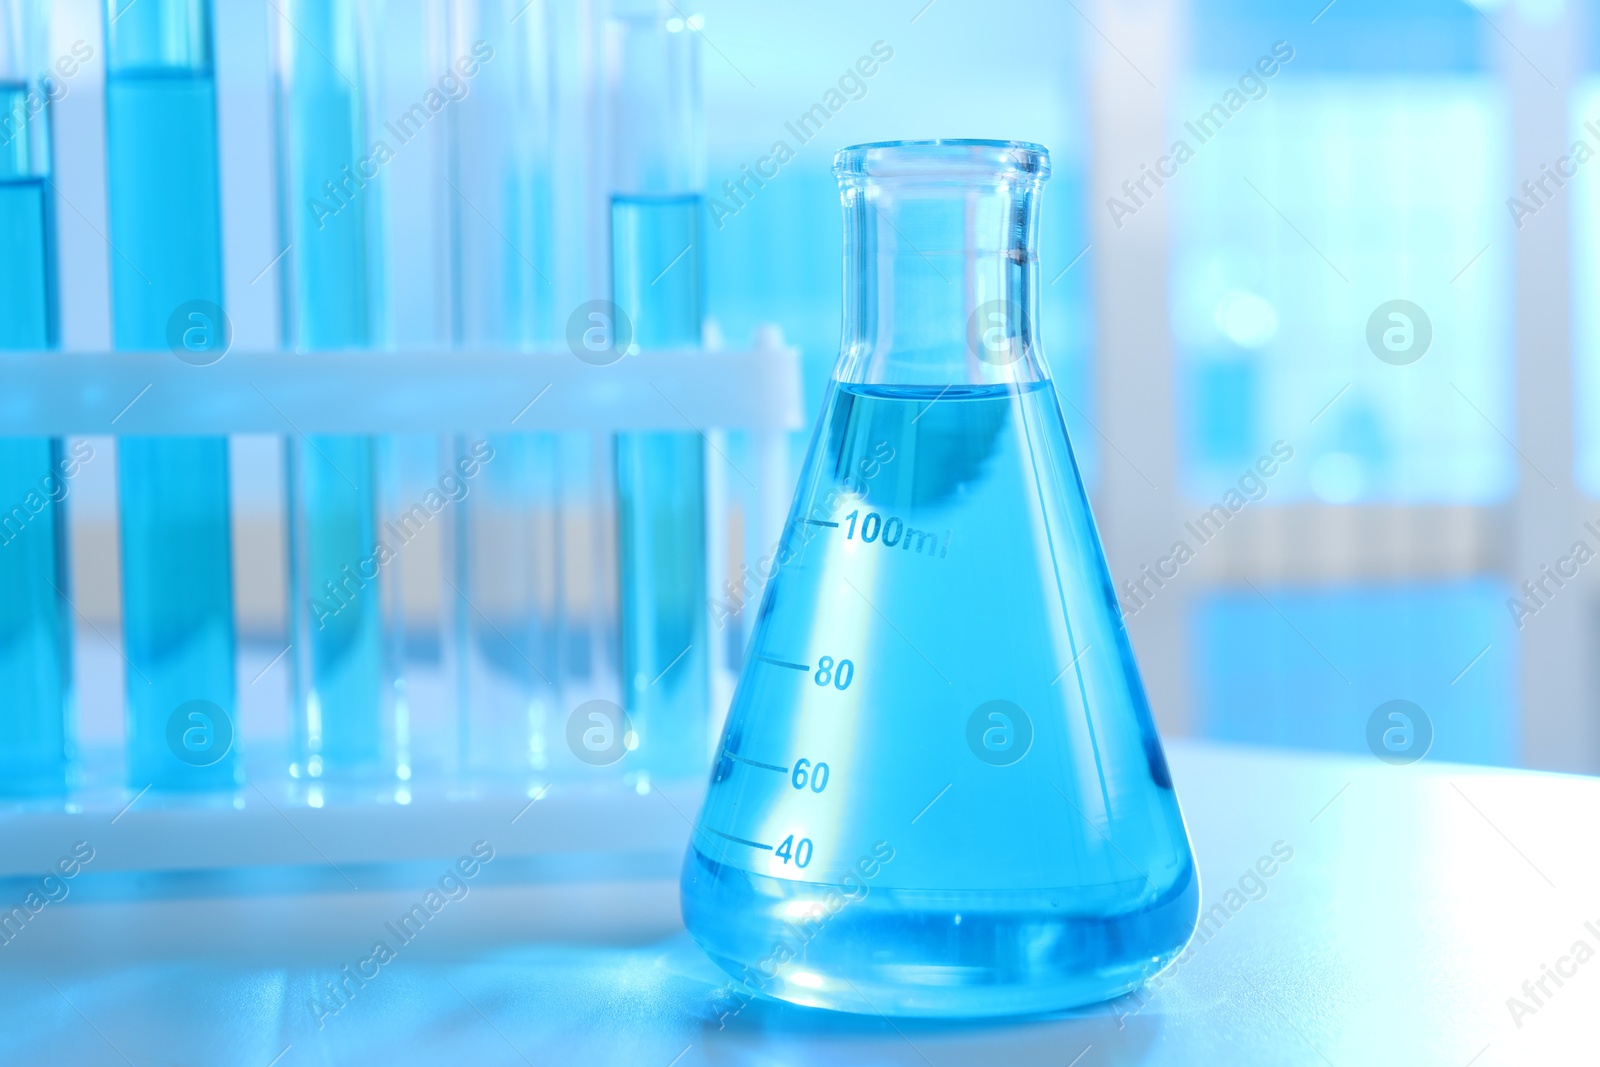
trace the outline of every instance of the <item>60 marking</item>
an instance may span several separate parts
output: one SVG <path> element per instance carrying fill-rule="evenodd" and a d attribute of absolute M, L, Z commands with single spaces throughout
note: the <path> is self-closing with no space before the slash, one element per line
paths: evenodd
<path fill-rule="evenodd" d="M 813 767 L 809 759 L 802 758 L 795 763 L 791 776 L 791 785 L 796 790 L 804 790 L 808 784 L 812 793 L 821 793 L 826 787 L 830 774 L 829 765 L 825 762 L 817 762 Z"/>

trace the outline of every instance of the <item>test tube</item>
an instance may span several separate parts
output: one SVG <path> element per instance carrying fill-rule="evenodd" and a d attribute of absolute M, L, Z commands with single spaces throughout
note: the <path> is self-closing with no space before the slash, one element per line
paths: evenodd
<path fill-rule="evenodd" d="M 57 792 L 66 787 L 71 755 L 71 635 L 65 534 L 67 481 L 78 460 L 64 455 L 60 440 L 0 437 L 0 695 L 0 794 L 27 796 Z M 49 118 L 55 83 L 46 73 L 47 10 L 41 0 L 0 0 L 0 349 L 45 349 L 57 344 L 55 233 Z"/>
<path fill-rule="evenodd" d="M 236 738 L 235 634 L 230 530 L 228 440 L 224 437 L 120 437 L 118 451 L 124 651 L 127 665 L 128 785 L 183 790 L 232 787 L 242 781 Z M 107 0 L 105 21 L 107 182 L 113 342 L 118 349 L 177 351 L 177 338 L 196 327 L 214 332 L 221 326 L 223 291 L 216 100 L 210 0 Z"/>
<path fill-rule="evenodd" d="M 397 603 L 396 547 L 377 521 L 380 486 L 390 455 L 389 441 L 368 435 L 313 434 L 285 438 L 289 505 L 290 615 L 296 749 L 290 774 L 310 780 L 377 781 L 410 778 L 406 708 L 399 667 Z M 282 335 L 287 346 L 300 350 L 363 349 L 381 343 L 382 271 L 379 170 L 386 161 L 370 115 L 375 8 L 358 0 L 282 0 L 273 21 L 281 227 Z"/>
<path fill-rule="evenodd" d="M 451 253 L 453 343 L 468 347 L 530 348 L 553 340 L 551 149 L 553 63 L 549 11 L 540 0 L 451 0 L 446 41 L 449 66 L 464 92 L 451 109 L 444 198 Z M 460 768 L 468 776 L 540 781 L 563 756 L 551 746 L 559 732 L 562 575 L 559 440 L 554 433 L 497 433 L 483 439 L 456 437 L 448 462 L 480 453 L 490 457 L 464 485 L 466 493 L 454 511 L 451 589 L 457 692 Z"/>
<path fill-rule="evenodd" d="M 647 5 L 618 12 L 607 24 L 607 77 L 612 96 L 612 156 L 611 239 L 613 302 L 639 348 L 699 347 L 704 313 L 702 238 L 703 216 L 698 21 Z M 616 464 L 623 694 L 638 746 L 632 767 L 652 778 L 700 776 L 708 762 L 709 646 L 707 637 L 704 439 L 692 431 L 627 433 L 616 436 Z"/>

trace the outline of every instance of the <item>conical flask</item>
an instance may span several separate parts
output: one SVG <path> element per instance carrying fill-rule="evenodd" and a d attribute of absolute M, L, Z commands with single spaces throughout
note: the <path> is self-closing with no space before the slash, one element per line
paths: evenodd
<path fill-rule="evenodd" d="M 739 680 L 682 875 L 682 910 L 689 933 L 731 977 L 716 999 L 724 1017 L 758 995 L 872 1015 L 975 1016 L 1039 1012 L 1107 999 L 1128 991 L 1172 961 L 1194 932 L 1200 892 L 1188 838 L 1036 331 L 1038 193 L 1049 172 L 1048 152 L 1030 143 L 961 140 L 869 144 L 841 150 L 835 161 L 845 216 L 845 323 L 842 345 Z"/>

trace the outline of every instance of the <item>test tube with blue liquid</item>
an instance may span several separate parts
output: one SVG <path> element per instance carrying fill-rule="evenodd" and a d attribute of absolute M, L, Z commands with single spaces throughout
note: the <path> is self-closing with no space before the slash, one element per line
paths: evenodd
<path fill-rule="evenodd" d="M 389 452 L 387 440 L 365 435 L 321 433 L 286 437 L 289 507 L 291 653 L 296 707 L 296 751 L 290 773 L 310 779 L 371 780 L 410 778 L 406 708 L 392 618 L 397 592 L 389 535 L 377 524 L 379 489 Z M 382 342 L 383 279 L 378 185 L 369 110 L 373 36 L 372 7 L 353 0 L 286 0 L 274 16 L 280 182 L 282 329 L 285 344 L 298 350 L 363 349 Z"/>
<path fill-rule="evenodd" d="M 105 22 L 107 183 L 113 343 L 119 350 L 183 352 L 191 363 L 213 358 L 203 350 L 225 335 L 216 97 L 210 0 L 107 0 Z M 181 790 L 231 788 L 242 780 L 235 739 L 236 693 L 228 454 L 226 437 L 120 437 L 118 451 L 124 651 L 127 662 L 127 780 L 130 787 Z"/>
<path fill-rule="evenodd" d="M 698 22 L 648 6 L 614 16 L 607 25 L 608 78 L 613 95 L 611 233 L 613 298 L 619 335 L 626 328 L 640 349 L 696 348 L 701 344 L 704 313 Z M 685 431 L 619 433 L 616 443 L 623 694 L 638 746 L 633 768 L 655 778 L 698 777 L 708 763 L 709 645 L 707 635 L 705 460 L 702 436 L 687 427 Z"/>
<path fill-rule="evenodd" d="M 71 618 L 68 600 L 65 503 L 69 473 L 76 470 L 78 457 L 65 455 L 61 440 L 0 437 L 0 795 L 24 796 L 54 793 L 66 788 L 72 753 Z M 41 0 L 0 0 L 0 350 L 47 349 L 57 344 L 54 196 L 49 180 L 51 165 L 50 112 L 53 83 L 46 73 L 47 9 Z"/>
<path fill-rule="evenodd" d="M 450 130 L 444 198 L 451 251 L 452 343 L 469 348 L 528 349 L 553 341 L 551 162 L 553 80 L 549 10 L 540 0 L 452 0 L 446 42 L 452 73 L 466 91 L 449 109 Z M 452 582 L 460 762 L 466 774 L 540 781 L 563 756 L 551 741 L 559 732 L 562 569 L 560 442 L 554 433 L 498 433 L 487 436 L 489 455 L 454 512 Z M 473 454 L 474 439 L 462 436 L 453 441 L 448 461 Z"/>

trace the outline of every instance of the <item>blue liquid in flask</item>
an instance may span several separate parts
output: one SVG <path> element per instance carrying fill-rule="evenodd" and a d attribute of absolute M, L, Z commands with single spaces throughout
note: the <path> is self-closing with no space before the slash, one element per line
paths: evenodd
<path fill-rule="evenodd" d="M 996 141 L 858 147 L 841 153 L 847 212 L 847 269 L 861 291 L 847 300 L 846 349 L 827 395 L 681 876 L 684 922 L 701 947 L 735 979 L 726 992 L 734 1006 L 757 994 L 867 1015 L 982 1016 L 1049 1011 L 1120 996 L 1173 960 L 1195 930 L 1199 889 L 1190 846 L 1056 397 L 1032 338 L 1034 195 L 1049 165 L 1042 149 Z M 998 322 L 1002 359 L 973 358 L 966 323 Z M 986 301 L 962 302 L 960 280 L 1006 294 L 993 321 Z"/>

